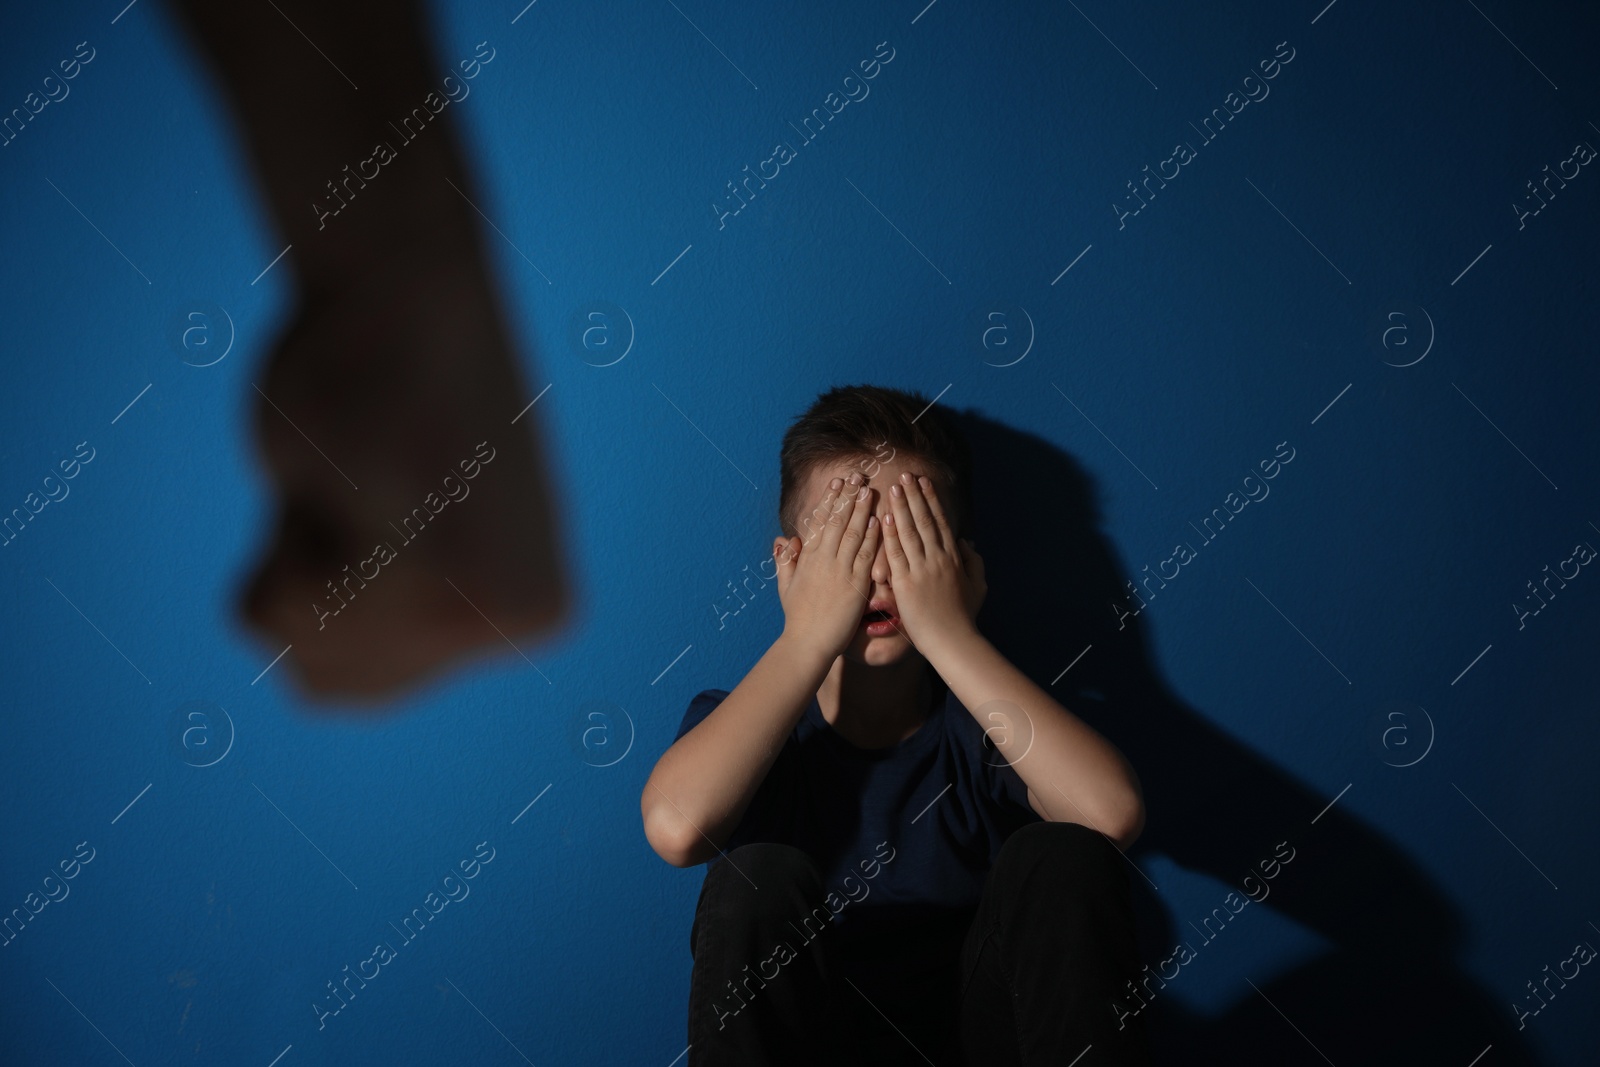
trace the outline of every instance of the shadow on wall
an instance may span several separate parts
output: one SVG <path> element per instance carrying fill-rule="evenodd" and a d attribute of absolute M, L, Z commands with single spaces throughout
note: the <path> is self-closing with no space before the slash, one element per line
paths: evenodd
<path fill-rule="evenodd" d="M 990 587 L 982 627 L 1014 664 L 1047 688 L 1075 652 L 1092 643 L 1095 651 L 1073 667 L 1072 689 L 1098 691 L 1106 699 L 1061 701 L 1121 749 L 1139 774 L 1145 795 L 1147 827 L 1127 856 L 1143 870 L 1156 853 L 1234 887 L 1287 840 L 1268 886 L 1230 898 L 1241 916 L 1267 905 L 1333 943 L 1328 955 L 1255 986 L 1268 998 L 1251 994 L 1217 1017 L 1194 1014 L 1152 977 L 1144 1013 L 1158 1062 L 1179 1063 L 1201 1050 L 1207 1062 L 1276 1065 L 1347 1063 L 1411 1065 L 1433 1061 L 1457 1041 L 1465 1061 L 1492 1041 L 1497 1065 L 1540 1063 L 1515 1029 L 1504 1006 L 1455 962 L 1463 939 L 1463 919 L 1439 886 L 1378 830 L 1336 805 L 1311 824 L 1331 800 L 1230 738 L 1168 691 L 1153 667 L 1138 616 L 1120 630 L 1111 604 L 1126 602 L 1125 574 L 1104 536 L 1092 481 L 1076 460 L 1049 443 L 969 413 L 956 413 L 974 455 L 974 540 L 982 547 Z M 1176 982 L 1185 981 L 1175 947 L 1186 941 L 1197 959 L 1230 910 L 1223 907 L 1205 935 L 1169 909 L 1147 880 L 1130 870 L 1142 962 Z M 1029 521 L 984 526 L 981 516 L 1011 514 L 1026 494 Z M 1006 621 L 1051 618 L 1049 628 Z"/>

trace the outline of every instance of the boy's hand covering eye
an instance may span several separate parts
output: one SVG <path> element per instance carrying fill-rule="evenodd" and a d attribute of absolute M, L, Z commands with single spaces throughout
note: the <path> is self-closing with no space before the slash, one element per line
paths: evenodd
<path fill-rule="evenodd" d="M 802 536 L 788 539 L 777 550 L 779 595 L 785 615 L 785 633 L 803 641 L 814 642 L 818 650 L 832 658 L 844 652 L 859 627 L 871 590 L 871 571 L 882 529 L 872 514 L 873 491 L 835 479 L 820 502 L 802 522 Z"/>
<path fill-rule="evenodd" d="M 924 478 L 905 484 L 905 478 L 891 489 L 891 512 L 886 518 L 885 547 L 891 570 L 896 604 L 908 637 L 915 646 L 946 633 L 972 628 L 987 591 L 983 562 L 970 541 L 955 538 L 931 480 Z"/>

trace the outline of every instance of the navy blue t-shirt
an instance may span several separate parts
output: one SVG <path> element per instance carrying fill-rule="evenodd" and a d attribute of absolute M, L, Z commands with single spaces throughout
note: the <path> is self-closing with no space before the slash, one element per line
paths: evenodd
<path fill-rule="evenodd" d="M 799 847 L 812 857 L 833 900 L 833 936 L 846 957 L 875 956 L 875 944 L 902 944 L 908 937 L 961 932 L 976 909 L 986 877 L 1005 839 L 1018 827 L 1041 819 L 1028 804 L 1026 784 L 986 737 L 982 726 L 941 682 L 935 683 L 945 694 L 921 726 L 909 737 L 888 748 L 865 750 L 849 742 L 827 722 L 814 696 L 784 745 L 735 830 L 723 844 L 724 853 L 751 842 L 779 842 Z M 681 738 L 715 709 L 729 691 L 705 690 L 692 699 L 676 735 Z M 707 870 L 725 857 L 720 853 L 708 861 Z"/>

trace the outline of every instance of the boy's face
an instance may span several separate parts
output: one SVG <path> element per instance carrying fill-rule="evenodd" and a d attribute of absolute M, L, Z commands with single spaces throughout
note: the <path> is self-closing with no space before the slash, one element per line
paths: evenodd
<path fill-rule="evenodd" d="M 864 484 L 875 492 L 871 507 L 881 527 L 884 515 L 891 512 L 890 486 L 900 479 L 902 472 L 910 472 L 913 478 L 924 475 L 934 479 L 936 492 L 949 517 L 950 491 L 919 457 L 897 453 L 887 460 L 873 457 L 842 458 L 813 467 L 799 493 L 801 504 L 796 533 L 802 540 L 801 554 L 813 543 L 827 517 L 822 513 L 812 516 L 811 509 L 817 506 L 827 491 L 829 482 L 835 477 L 847 479 L 858 471 L 865 480 Z M 884 538 L 880 536 L 878 550 L 871 569 L 871 583 L 860 605 L 863 619 L 844 655 L 852 660 L 870 665 L 886 665 L 916 652 L 900 625 L 884 637 L 868 635 L 865 616 L 871 604 L 880 604 L 898 616 L 889 563 Z M 778 538 L 773 546 L 775 552 L 783 539 Z"/>

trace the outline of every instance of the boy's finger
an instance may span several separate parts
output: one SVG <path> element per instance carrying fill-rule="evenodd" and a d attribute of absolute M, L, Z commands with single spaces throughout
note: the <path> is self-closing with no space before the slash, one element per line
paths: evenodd
<path fill-rule="evenodd" d="M 836 506 L 836 499 L 839 493 L 839 488 L 843 483 L 842 479 L 835 478 L 825 491 L 821 499 L 805 520 L 805 527 L 811 532 L 811 536 L 802 538 L 809 542 L 815 542 L 819 534 L 825 532 L 826 524 Z"/>
<path fill-rule="evenodd" d="M 873 490 L 864 486 L 859 487 L 859 494 L 855 502 L 855 508 L 847 525 L 864 537 L 872 511 L 872 500 Z"/>
<path fill-rule="evenodd" d="M 890 564 L 892 574 L 897 575 L 904 572 L 908 562 L 899 536 L 898 523 L 894 521 L 893 511 L 885 515 L 884 522 L 880 524 L 883 534 L 884 548 Z"/>
<path fill-rule="evenodd" d="M 831 509 L 825 528 L 821 547 L 824 555 L 831 556 L 837 555 L 844 530 L 850 525 L 856 510 L 857 496 L 861 489 L 847 484 L 838 493 L 838 498 Z"/>
<path fill-rule="evenodd" d="M 922 495 L 932 516 L 942 544 L 947 548 L 956 544 L 956 539 L 948 522 L 943 508 L 931 479 L 923 477 L 918 480 L 922 487 Z"/>
<path fill-rule="evenodd" d="M 942 550 L 945 546 L 941 538 L 939 527 L 929 506 L 926 493 L 921 484 L 921 476 L 912 478 L 910 485 L 903 485 L 903 492 L 915 526 L 920 543 L 926 553 L 930 554 Z"/>
<path fill-rule="evenodd" d="M 924 558 L 924 547 L 907 499 L 909 492 L 902 483 L 898 482 L 891 487 L 891 510 L 894 518 L 895 536 L 901 543 L 908 560 Z"/>
<path fill-rule="evenodd" d="M 880 524 L 872 513 L 874 490 L 867 489 L 867 499 L 861 501 L 852 517 L 851 528 L 859 533 L 861 538 L 857 552 L 858 562 L 864 562 L 868 568 L 876 552 L 876 546 Z"/>

